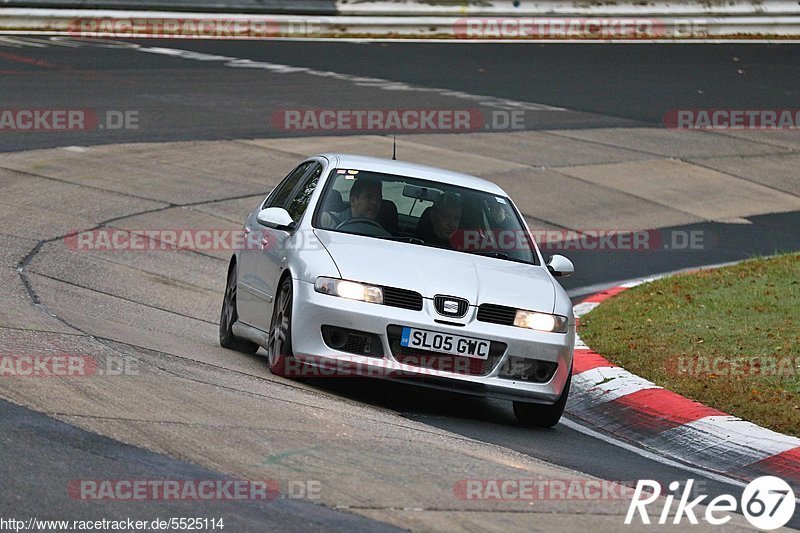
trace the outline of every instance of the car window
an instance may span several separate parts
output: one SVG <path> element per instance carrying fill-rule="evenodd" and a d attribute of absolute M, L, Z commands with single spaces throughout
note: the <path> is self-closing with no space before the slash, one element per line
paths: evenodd
<path fill-rule="evenodd" d="M 263 204 L 262 209 L 270 207 L 284 207 L 289 196 L 308 169 L 315 162 L 311 161 L 300 164 L 296 169 L 289 173 L 268 197 Z"/>
<path fill-rule="evenodd" d="M 287 204 L 286 209 L 294 221 L 298 222 L 305 212 L 312 194 L 317 184 L 322 171 L 322 165 L 318 163 L 314 163 L 316 166 L 312 169 L 307 177 L 303 181 Z"/>
<path fill-rule="evenodd" d="M 538 264 L 538 255 L 519 214 L 508 198 L 488 192 L 428 180 L 353 169 L 334 169 L 319 202 L 313 223 L 314 227 L 378 238 L 399 240 L 461 252 L 490 256 L 499 259 Z M 360 191 L 354 204 L 351 197 L 356 188 Z"/>

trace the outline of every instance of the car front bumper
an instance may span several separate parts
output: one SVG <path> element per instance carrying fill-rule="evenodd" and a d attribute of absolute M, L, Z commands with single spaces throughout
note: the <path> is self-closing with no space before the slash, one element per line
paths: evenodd
<path fill-rule="evenodd" d="M 546 333 L 510 326 L 477 321 L 477 307 L 471 306 L 465 317 L 458 320 L 448 319 L 435 312 L 432 299 L 423 299 L 423 309 L 418 311 L 345 299 L 316 292 L 312 283 L 295 279 L 292 327 L 292 345 L 295 358 L 298 362 L 320 368 L 357 367 L 360 375 L 401 379 L 425 386 L 505 399 L 551 404 L 558 399 L 565 385 L 572 365 L 575 330 L 574 325 L 569 326 L 567 333 Z M 504 351 L 487 375 L 472 375 L 459 372 L 440 371 L 398 362 L 392 352 L 388 331 L 388 326 L 403 326 L 456 335 L 483 339 L 506 344 Z M 381 340 L 383 357 L 360 355 L 334 349 L 326 344 L 322 334 L 322 326 L 330 326 L 374 334 Z M 548 381 L 541 383 L 499 377 L 509 356 L 557 363 L 556 371 Z M 437 320 L 466 323 L 463 327 L 441 323 Z M 309 376 L 339 375 L 310 372 Z"/>

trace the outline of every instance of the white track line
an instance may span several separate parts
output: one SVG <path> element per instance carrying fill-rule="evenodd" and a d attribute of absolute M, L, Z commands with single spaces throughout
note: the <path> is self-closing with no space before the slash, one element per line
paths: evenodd
<path fill-rule="evenodd" d="M 276 63 L 213 54 L 209 54 L 177 48 L 157 47 L 146 47 L 142 46 L 131 50 L 148 53 L 157 54 L 184 59 L 209 62 L 221 62 L 225 67 L 252 69 L 260 69 L 279 74 L 303 74 L 318 77 L 339 80 L 352 83 L 358 86 L 375 88 L 395 92 L 399 91 L 433 93 L 441 96 L 467 100 L 475 104 L 492 108 L 531 111 L 546 111 L 561 112 L 567 109 L 539 103 L 520 101 L 492 96 L 478 95 L 450 89 L 428 87 L 376 77 L 355 75 Z"/>
<path fill-rule="evenodd" d="M 671 467 L 690 472 L 718 482 L 731 484 L 743 489 L 748 483 L 716 473 L 708 471 L 670 459 L 644 449 L 606 435 L 582 425 L 568 418 L 562 417 L 560 423 L 573 430 L 599 440 L 634 453 L 646 459 L 654 461 L 665 465 Z"/>

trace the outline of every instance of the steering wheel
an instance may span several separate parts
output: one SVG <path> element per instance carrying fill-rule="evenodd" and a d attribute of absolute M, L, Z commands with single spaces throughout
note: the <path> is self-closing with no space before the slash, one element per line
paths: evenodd
<path fill-rule="evenodd" d="M 371 219 L 362 217 L 357 217 L 355 218 L 351 218 L 340 223 L 334 228 L 337 230 L 347 225 L 352 224 L 366 224 L 374 226 L 386 232 L 382 225 Z"/>

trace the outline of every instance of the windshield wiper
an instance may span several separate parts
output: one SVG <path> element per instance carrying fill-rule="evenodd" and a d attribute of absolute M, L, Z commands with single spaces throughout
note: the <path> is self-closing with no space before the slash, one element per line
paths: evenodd
<path fill-rule="evenodd" d="M 496 251 L 478 250 L 461 250 L 467 253 L 492 257 L 505 260 L 510 259 L 508 255 L 504 253 Z"/>
<path fill-rule="evenodd" d="M 460 250 L 466 253 L 485 256 L 491 257 L 499 259 L 504 260 L 526 264 L 535 264 L 528 261 L 523 260 L 508 256 L 508 254 L 502 252 L 485 250 Z"/>
<path fill-rule="evenodd" d="M 425 241 L 421 239 L 416 237 L 404 236 L 377 236 L 376 238 L 387 240 L 402 242 L 421 245 L 426 245 Z"/>

